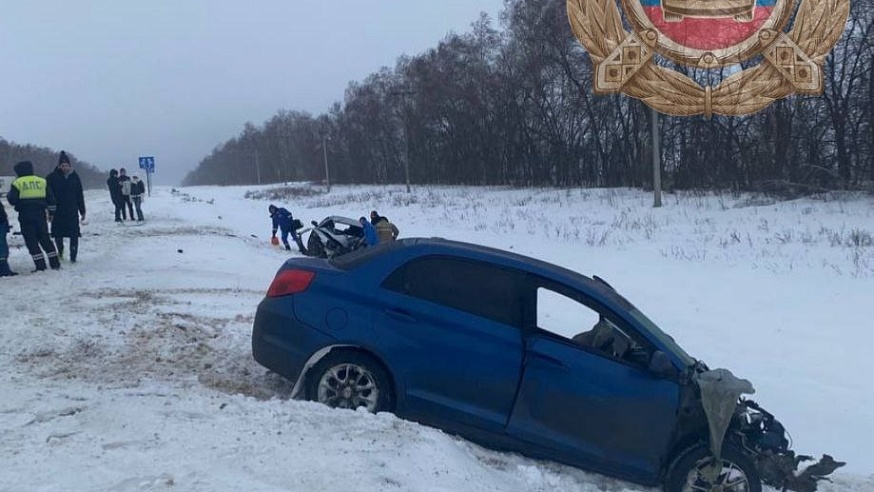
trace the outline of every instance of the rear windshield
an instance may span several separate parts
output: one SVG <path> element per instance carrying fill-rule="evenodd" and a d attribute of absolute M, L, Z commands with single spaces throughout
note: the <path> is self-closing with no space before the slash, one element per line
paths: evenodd
<path fill-rule="evenodd" d="M 328 260 L 331 265 L 342 270 L 351 270 L 372 260 L 372 259 L 387 253 L 403 246 L 403 241 L 390 241 L 374 246 L 362 248 L 347 254 L 332 258 Z"/>

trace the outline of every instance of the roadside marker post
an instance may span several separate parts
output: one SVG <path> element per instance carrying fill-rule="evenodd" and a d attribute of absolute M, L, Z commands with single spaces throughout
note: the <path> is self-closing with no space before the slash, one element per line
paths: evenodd
<path fill-rule="evenodd" d="M 145 170 L 146 174 L 148 193 L 149 196 L 151 196 L 151 181 L 150 177 L 155 171 L 155 160 L 153 156 L 145 156 L 143 157 L 139 157 L 139 168 Z"/>

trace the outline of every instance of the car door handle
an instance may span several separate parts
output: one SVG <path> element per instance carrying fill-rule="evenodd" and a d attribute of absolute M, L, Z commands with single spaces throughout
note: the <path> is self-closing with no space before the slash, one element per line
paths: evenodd
<path fill-rule="evenodd" d="M 386 309 L 385 312 L 388 316 L 402 322 L 409 323 L 417 323 L 417 319 L 409 314 L 403 311 L 392 309 Z"/>
<path fill-rule="evenodd" d="M 529 352 L 528 354 L 531 358 L 547 364 L 565 371 L 569 370 L 568 366 L 561 360 L 557 358 L 551 356 L 536 352 Z"/>

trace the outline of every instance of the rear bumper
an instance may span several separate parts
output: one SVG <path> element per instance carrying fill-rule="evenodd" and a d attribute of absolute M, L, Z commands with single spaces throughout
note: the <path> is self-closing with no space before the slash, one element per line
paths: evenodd
<path fill-rule="evenodd" d="M 310 356 L 322 348 L 335 342 L 334 339 L 315 329 L 299 322 L 294 315 L 293 296 L 274 299 L 266 298 L 259 304 L 253 325 L 252 338 L 252 353 L 255 360 L 263 366 L 292 381 L 296 381 Z"/>

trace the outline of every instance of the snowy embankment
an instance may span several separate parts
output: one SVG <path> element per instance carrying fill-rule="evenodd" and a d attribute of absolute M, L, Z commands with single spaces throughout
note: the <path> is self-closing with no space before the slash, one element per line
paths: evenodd
<path fill-rule="evenodd" d="M 144 205 L 146 224 L 116 226 L 105 191 L 86 192 L 90 222 L 84 226 L 78 264 L 63 263 L 62 271 L 35 274 L 19 237 L 11 236 L 11 267 L 23 274 L 0 282 L 0 491 L 126 491 L 130 490 L 365 491 L 634 491 L 646 489 L 559 465 L 487 450 L 441 432 L 381 414 L 332 410 L 312 403 L 287 400 L 291 385 L 251 360 L 249 338 L 255 307 L 287 253 L 269 246 L 268 198 L 245 198 L 247 191 L 271 189 L 202 187 L 182 190 L 159 189 Z M 404 236 L 439 236 L 477 242 L 534 256 L 607 279 L 697 357 L 754 382 L 758 401 L 784 421 L 799 453 L 829 453 L 848 463 L 822 491 L 874 491 L 874 454 L 868 441 L 874 433 L 874 415 L 867 409 L 874 396 L 868 375 L 874 373 L 874 359 L 867 354 L 874 338 L 870 320 L 874 318 L 874 207 L 870 198 L 764 204 L 726 196 L 667 196 L 664 209 L 652 210 L 648 194 L 622 190 L 506 190 L 463 188 L 422 188 L 409 195 L 396 188 L 337 187 L 331 192 L 275 200 L 306 222 L 332 214 L 358 217 L 375 208 L 395 222 Z"/>

